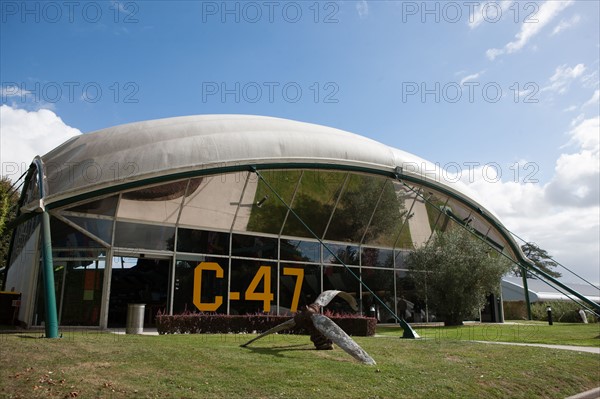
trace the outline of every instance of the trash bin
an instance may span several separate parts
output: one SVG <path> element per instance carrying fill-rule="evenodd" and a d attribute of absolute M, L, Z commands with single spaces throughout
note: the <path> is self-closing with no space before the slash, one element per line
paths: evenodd
<path fill-rule="evenodd" d="M 126 334 L 143 334 L 144 319 L 145 309 L 145 304 L 128 304 L 128 308 L 126 326 Z"/>

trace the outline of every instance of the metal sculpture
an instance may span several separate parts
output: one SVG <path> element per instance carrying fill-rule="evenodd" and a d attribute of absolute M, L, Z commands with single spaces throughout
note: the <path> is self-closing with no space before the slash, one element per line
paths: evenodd
<path fill-rule="evenodd" d="M 310 334 L 310 338 L 317 350 L 328 350 L 333 349 L 333 342 L 356 359 L 365 364 L 372 365 L 376 364 L 375 360 L 369 355 L 349 336 L 336 324 L 326 316 L 320 314 L 320 307 L 326 306 L 334 297 L 339 296 L 348 302 L 356 312 L 357 308 L 356 300 L 348 293 L 336 290 L 329 290 L 321 293 L 311 305 L 306 306 L 304 310 L 299 312 L 291 319 L 263 333 L 251 340 L 241 346 L 246 347 L 253 342 L 271 334 L 297 326 L 308 330 Z"/>

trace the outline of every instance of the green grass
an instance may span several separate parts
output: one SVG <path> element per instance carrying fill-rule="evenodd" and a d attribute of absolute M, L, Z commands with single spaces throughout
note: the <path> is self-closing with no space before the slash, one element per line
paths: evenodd
<path fill-rule="evenodd" d="M 510 322 L 518 324 L 472 324 L 456 327 L 420 327 L 414 328 L 421 337 L 437 340 L 454 341 L 463 341 L 467 340 L 532 343 L 600 347 L 600 324 L 564 323 L 555 323 L 551 326 L 546 322 L 525 321 L 521 322 Z M 388 336 L 397 336 L 402 334 L 399 326 L 378 326 L 377 334 Z"/>
<path fill-rule="evenodd" d="M 67 332 L 62 339 L 49 340 L 37 338 L 41 333 L 0 334 L 0 396 L 8 398 L 130 398 L 363 398 L 466 397 L 519 398 L 538 397 L 561 398 L 599 386 L 600 355 L 527 347 L 491 345 L 450 339 L 404 340 L 395 336 L 362 338 L 355 339 L 378 361 L 377 366 L 365 366 L 358 363 L 338 348 L 332 351 L 315 351 L 307 336 L 280 335 L 267 337 L 248 348 L 238 347 L 250 337 L 246 335 L 198 335 L 128 336 L 89 331 L 85 332 Z"/>

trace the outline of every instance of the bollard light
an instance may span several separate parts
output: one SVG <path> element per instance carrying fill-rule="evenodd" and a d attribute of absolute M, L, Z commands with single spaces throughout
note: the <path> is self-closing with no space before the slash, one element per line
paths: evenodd
<path fill-rule="evenodd" d="M 551 306 L 547 306 L 548 323 L 549 325 L 553 325 L 552 315 L 552 311 Z"/>

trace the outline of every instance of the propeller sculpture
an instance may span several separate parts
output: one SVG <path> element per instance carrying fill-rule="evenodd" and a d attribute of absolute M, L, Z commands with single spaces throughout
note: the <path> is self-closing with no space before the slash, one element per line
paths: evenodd
<path fill-rule="evenodd" d="M 270 329 L 251 340 L 241 346 L 246 347 L 253 342 L 271 334 L 298 326 L 309 331 L 311 340 L 314 344 L 317 350 L 326 350 L 333 349 L 333 342 L 346 352 L 361 362 L 370 365 L 376 365 L 375 360 L 370 356 L 349 336 L 336 324 L 330 319 L 320 313 L 320 307 L 326 306 L 334 297 L 339 296 L 347 301 L 355 311 L 358 309 L 355 299 L 348 293 L 336 290 L 329 290 L 321 293 L 311 305 L 306 306 L 304 310 L 299 312 L 291 319 Z"/>

